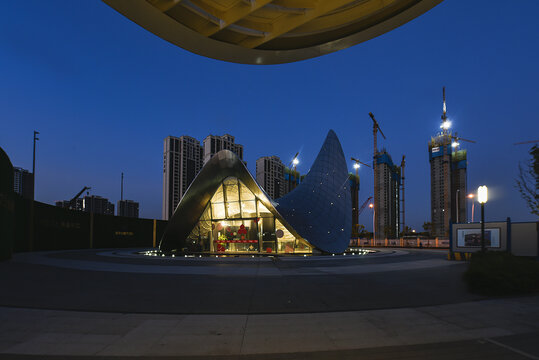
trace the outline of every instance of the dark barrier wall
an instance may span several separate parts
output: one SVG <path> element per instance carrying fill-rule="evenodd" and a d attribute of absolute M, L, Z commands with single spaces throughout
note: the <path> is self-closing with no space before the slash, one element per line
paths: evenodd
<path fill-rule="evenodd" d="M 13 243 L 14 229 L 13 225 L 15 208 L 14 200 L 13 183 L 14 178 L 12 165 L 6 153 L 0 147 L 0 260 L 5 260 L 11 257 Z"/>
<path fill-rule="evenodd" d="M 66 209 L 17 197 L 15 197 L 15 223 L 14 252 L 100 248 L 153 247 L 163 234 L 167 222 L 159 220 L 131 218 L 106 215 L 101 215 Z M 30 216 L 32 203 L 34 207 L 34 225 L 33 238 L 30 229 L 32 225 Z"/>
<path fill-rule="evenodd" d="M 66 209 L 22 198 L 13 192 L 13 167 L 6 153 L 0 147 L 0 260 L 5 260 L 11 257 L 12 252 L 101 248 L 155 247 L 162 236 L 168 222 L 159 220 L 130 218 L 105 215 L 92 214 L 85 212 Z"/>

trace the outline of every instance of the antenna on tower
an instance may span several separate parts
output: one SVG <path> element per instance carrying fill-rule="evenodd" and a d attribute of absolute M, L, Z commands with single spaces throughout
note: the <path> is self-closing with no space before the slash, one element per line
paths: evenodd
<path fill-rule="evenodd" d="M 442 120 L 446 121 L 445 120 L 447 119 L 446 114 L 446 102 L 445 89 L 445 85 L 443 88 L 443 111 Z"/>
<path fill-rule="evenodd" d="M 123 188 L 124 178 L 124 174 L 122 171 L 121 176 L 121 199 L 123 202 Z"/>
<path fill-rule="evenodd" d="M 441 117 L 442 121 L 442 125 L 439 127 L 442 129 L 442 133 L 444 134 L 448 134 L 449 132 L 449 128 L 451 127 L 451 123 L 448 119 L 446 113 L 447 113 L 446 102 L 445 89 L 445 85 L 443 88 L 443 112 Z"/>

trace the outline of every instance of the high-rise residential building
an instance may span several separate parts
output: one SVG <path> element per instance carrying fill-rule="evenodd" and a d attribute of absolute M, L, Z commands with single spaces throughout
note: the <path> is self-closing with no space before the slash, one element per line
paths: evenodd
<path fill-rule="evenodd" d="M 400 173 L 400 167 L 394 165 L 391 157 L 384 148 L 382 151 L 377 153 L 375 158 L 376 164 L 374 171 L 377 173 L 375 179 L 378 179 L 377 190 L 374 195 L 374 204 L 376 213 L 375 220 L 375 239 L 395 238 L 399 236 L 400 230 L 400 194 L 399 194 L 401 178 Z"/>
<path fill-rule="evenodd" d="M 164 139 L 163 172 L 163 197 L 162 216 L 163 220 L 168 220 L 172 215 L 177 205 L 191 183 L 203 166 L 203 149 L 198 140 L 189 136 L 185 136 L 177 137 L 169 136 Z"/>
<path fill-rule="evenodd" d="M 82 199 L 83 203 L 83 211 L 98 214 L 110 215 L 114 215 L 114 205 L 106 198 L 99 196 L 93 195 L 87 196 Z"/>
<path fill-rule="evenodd" d="M 140 217 L 139 216 L 139 203 L 132 200 L 119 200 L 117 203 L 117 215 L 120 216 L 136 218 Z"/>
<path fill-rule="evenodd" d="M 446 115 L 445 88 L 444 88 L 442 121 L 441 130 L 436 136 L 432 138 L 428 145 L 429 155 L 429 159 L 431 167 L 431 221 L 432 227 L 431 232 L 433 236 L 448 238 L 449 232 L 450 222 L 462 222 L 466 221 L 467 213 L 466 203 L 467 177 L 466 173 L 467 169 L 467 154 L 466 150 L 458 150 L 458 137 L 449 130 L 451 124 Z"/>
<path fill-rule="evenodd" d="M 243 145 L 237 144 L 236 145 L 234 136 L 228 134 L 222 135 L 224 136 L 209 135 L 204 139 L 203 144 L 203 151 L 204 155 L 203 160 L 204 164 L 210 160 L 215 154 L 221 150 L 227 149 L 233 152 L 243 161 Z"/>
<path fill-rule="evenodd" d="M 14 192 L 18 194 L 24 198 L 32 200 L 34 199 L 34 177 L 32 173 L 25 169 L 18 167 L 14 167 Z"/>
<path fill-rule="evenodd" d="M 256 179 L 258 183 L 273 200 L 281 197 L 287 192 L 284 176 L 285 167 L 279 157 L 275 156 L 268 156 L 257 159 L 256 164 Z"/>

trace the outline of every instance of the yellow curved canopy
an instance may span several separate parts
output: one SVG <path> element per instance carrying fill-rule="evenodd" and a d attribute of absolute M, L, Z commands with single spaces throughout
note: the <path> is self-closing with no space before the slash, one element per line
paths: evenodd
<path fill-rule="evenodd" d="M 253 64 L 272 64 L 292 62 L 322 55 L 352 46 L 387 32 L 411 20 L 427 11 L 443 0 L 104 0 L 108 5 L 149 31 L 174 44 L 192 52 L 205 56 L 226 61 Z"/>

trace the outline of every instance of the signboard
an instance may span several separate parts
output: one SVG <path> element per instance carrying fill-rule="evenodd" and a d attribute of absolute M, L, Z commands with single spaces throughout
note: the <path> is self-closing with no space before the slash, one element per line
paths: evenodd
<path fill-rule="evenodd" d="M 433 147 L 432 149 L 432 153 L 434 153 L 439 152 L 440 148 L 438 147 Z"/>
<path fill-rule="evenodd" d="M 457 229 L 457 247 L 481 247 L 481 229 L 474 228 L 472 229 Z M 485 247 L 497 248 L 501 248 L 500 241 L 500 228 L 485 228 Z"/>

